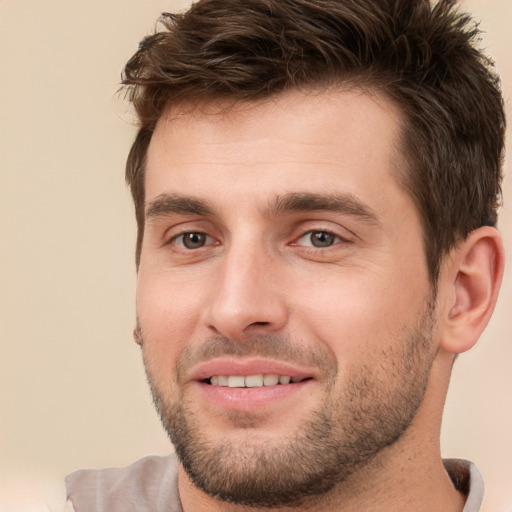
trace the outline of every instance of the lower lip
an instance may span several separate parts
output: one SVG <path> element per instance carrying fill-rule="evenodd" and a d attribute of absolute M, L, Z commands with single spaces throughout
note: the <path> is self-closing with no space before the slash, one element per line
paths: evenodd
<path fill-rule="evenodd" d="M 305 390 L 305 388 L 312 384 L 313 380 L 306 380 L 301 382 L 289 384 L 282 384 L 252 388 L 232 388 L 228 387 L 211 385 L 203 382 L 198 382 L 203 396 L 207 402 L 216 407 L 228 410 L 250 410 L 263 408 L 290 398 Z"/>

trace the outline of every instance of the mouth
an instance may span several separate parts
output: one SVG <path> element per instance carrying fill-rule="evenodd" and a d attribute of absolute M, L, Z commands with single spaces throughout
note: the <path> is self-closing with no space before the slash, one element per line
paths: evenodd
<path fill-rule="evenodd" d="M 298 400 L 303 394 L 306 389 L 311 389 L 319 377 L 314 368 L 306 368 L 287 362 L 254 358 L 245 359 L 226 357 L 209 361 L 201 364 L 192 371 L 189 376 L 189 382 L 193 384 L 192 388 L 198 392 L 198 399 L 214 407 L 210 410 L 217 414 L 221 411 L 250 411 L 265 410 L 269 407 L 285 407 L 283 400 Z"/>
<path fill-rule="evenodd" d="M 284 375 L 270 374 L 245 375 L 215 375 L 208 378 L 204 379 L 204 383 L 214 386 L 234 388 L 259 388 L 269 386 L 296 384 L 311 379 L 311 377 L 293 377 Z"/>

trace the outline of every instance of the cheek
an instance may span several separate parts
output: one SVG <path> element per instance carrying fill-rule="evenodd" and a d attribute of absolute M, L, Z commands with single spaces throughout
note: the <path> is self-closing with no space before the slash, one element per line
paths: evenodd
<path fill-rule="evenodd" d="M 187 283 L 179 282 L 174 282 L 164 275 L 151 275 L 140 271 L 138 280 L 136 297 L 137 305 L 137 316 L 140 323 L 144 339 L 144 355 L 147 362 L 153 368 L 163 367 L 167 372 L 171 366 L 173 368 L 178 355 L 185 347 L 191 339 L 198 324 L 201 308 L 201 300 L 197 288 Z"/>
<path fill-rule="evenodd" d="M 296 319 L 301 325 L 300 329 L 307 336 L 325 343 L 336 356 L 339 365 L 343 366 L 356 360 L 360 362 L 374 357 L 376 352 L 381 352 L 398 344 L 405 331 L 414 324 L 422 313 L 429 295 L 425 285 L 415 288 L 403 282 L 405 279 L 396 274 L 394 279 L 389 273 L 381 277 L 367 273 L 355 273 L 350 277 L 347 272 L 340 281 L 332 280 L 325 283 L 311 282 L 307 292 L 300 295 L 301 299 L 296 305 Z"/>

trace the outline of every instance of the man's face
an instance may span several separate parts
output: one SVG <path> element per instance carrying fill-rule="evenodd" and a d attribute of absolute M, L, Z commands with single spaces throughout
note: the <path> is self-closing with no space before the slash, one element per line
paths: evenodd
<path fill-rule="evenodd" d="M 311 94 L 289 93 L 277 100 L 222 110 L 222 106 L 204 106 L 195 110 L 184 108 L 160 119 L 149 149 L 146 176 L 146 221 L 139 273 L 137 303 L 145 364 L 155 401 L 183 465 L 196 486 L 211 495 L 230 502 L 270 506 L 298 502 L 308 495 L 326 492 L 390 446 L 407 430 L 422 400 L 436 348 L 433 298 L 426 267 L 419 218 L 411 199 L 394 178 L 403 162 L 398 151 L 399 112 L 384 98 L 354 91 Z"/>

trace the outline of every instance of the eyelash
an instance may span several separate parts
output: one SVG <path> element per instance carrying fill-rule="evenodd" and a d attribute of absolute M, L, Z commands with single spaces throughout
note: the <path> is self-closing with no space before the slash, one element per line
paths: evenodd
<path fill-rule="evenodd" d="M 336 251 L 351 244 L 351 239 L 350 235 L 343 236 L 338 229 L 331 229 L 317 225 L 315 227 L 311 221 L 310 226 L 302 226 L 299 232 L 299 226 L 297 226 L 296 234 L 286 245 L 301 251 L 304 256 L 309 254 L 313 257 L 325 257 L 336 254 Z M 192 226 L 188 228 L 183 225 L 182 230 L 167 238 L 165 245 L 169 246 L 176 257 L 180 256 L 185 257 L 198 257 L 202 258 L 206 256 L 207 252 L 214 251 L 216 247 L 222 245 L 222 241 L 217 237 L 210 235 L 210 229 Z M 187 246 L 185 240 L 186 235 L 205 237 L 205 242 L 194 247 L 192 242 L 192 246 Z M 323 235 L 324 239 L 327 238 L 327 245 L 321 246 L 314 245 L 312 238 L 314 233 Z M 332 240 L 329 243 L 329 236 Z"/>
<path fill-rule="evenodd" d="M 348 242 L 347 239 L 332 231 L 327 229 L 309 229 L 298 237 L 292 245 L 296 246 L 300 246 L 306 248 L 311 251 L 324 251 L 329 249 L 341 243 Z M 313 234 L 319 234 L 326 235 L 333 238 L 333 239 L 329 245 L 323 246 L 315 246 L 313 243 L 311 238 Z M 299 243 L 302 239 L 304 239 L 309 236 L 310 243 L 303 245 Z"/>
<path fill-rule="evenodd" d="M 325 252 L 340 244 L 347 243 L 351 241 L 329 229 L 309 229 L 298 236 L 294 240 L 290 245 L 312 252 Z M 206 232 L 199 230 L 186 230 L 171 237 L 167 244 L 173 245 L 179 250 L 186 252 L 193 252 L 201 249 L 210 248 L 220 243 L 217 240 Z M 315 234 L 320 234 L 332 237 L 332 241 L 328 245 L 322 246 L 315 246 L 310 238 L 310 243 L 300 243 L 300 241 Z M 188 235 L 198 235 L 205 238 L 205 242 L 197 247 L 186 247 L 185 237 Z"/>
<path fill-rule="evenodd" d="M 207 242 L 209 238 L 211 242 L 216 239 L 206 233 L 207 232 L 197 230 L 198 231 L 186 231 L 179 233 L 175 235 L 169 240 L 169 244 L 175 245 L 181 249 L 188 251 L 192 251 L 203 248 L 212 244 Z M 185 247 L 184 237 L 187 235 L 198 235 L 206 237 L 205 243 L 199 247 L 195 248 Z M 179 239 L 181 239 L 181 243 L 178 242 Z M 213 244 L 214 245 L 218 244 Z"/>

